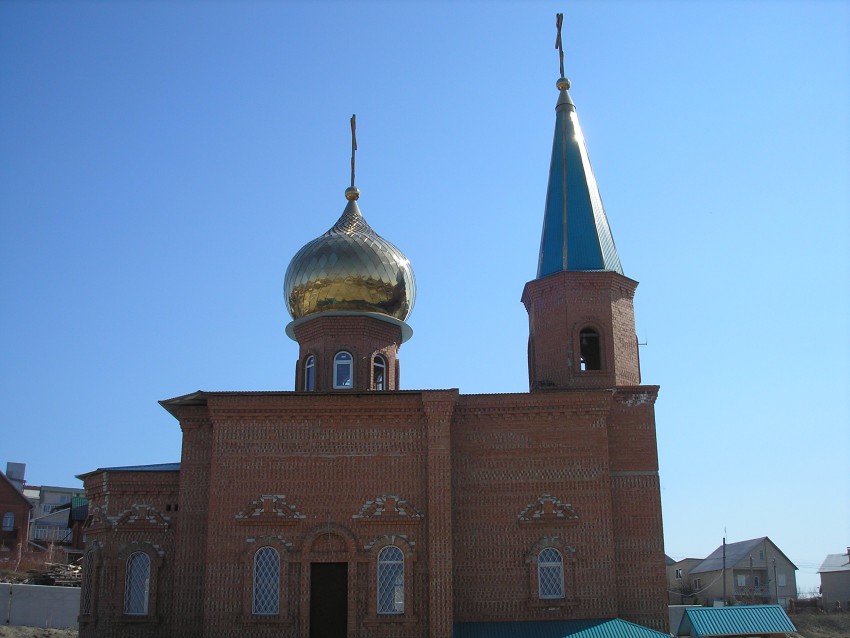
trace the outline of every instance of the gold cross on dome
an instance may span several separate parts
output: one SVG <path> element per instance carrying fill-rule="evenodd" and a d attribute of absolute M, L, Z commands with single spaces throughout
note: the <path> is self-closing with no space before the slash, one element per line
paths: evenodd
<path fill-rule="evenodd" d="M 353 114 L 350 119 L 352 143 L 351 162 L 351 187 L 354 188 L 355 184 L 355 154 L 357 149 L 356 134 L 356 114 Z"/>

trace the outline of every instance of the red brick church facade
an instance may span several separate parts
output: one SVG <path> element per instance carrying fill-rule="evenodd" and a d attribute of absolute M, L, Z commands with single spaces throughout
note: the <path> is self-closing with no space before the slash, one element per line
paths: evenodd
<path fill-rule="evenodd" d="M 474 623 L 618 618 L 661 630 L 666 624 L 664 555 L 654 412 L 658 386 L 641 385 L 633 306 L 636 282 L 623 275 L 592 175 L 566 80 L 560 79 L 555 137 L 538 277 L 527 284 L 521 298 L 529 313 L 529 393 L 465 395 L 456 390 L 399 390 L 397 350 L 410 333 L 405 321 L 414 299 L 412 272 L 400 251 L 371 230 L 360 213 L 353 183 L 343 215 L 333 228 L 298 252 L 287 274 L 287 302 L 294 319 L 287 331 L 300 345 L 294 392 L 199 392 L 160 402 L 179 422 L 184 437 L 180 464 L 99 469 L 82 475 L 90 502 L 80 619 L 80 636 L 287 636 L 451 637 Z"/>

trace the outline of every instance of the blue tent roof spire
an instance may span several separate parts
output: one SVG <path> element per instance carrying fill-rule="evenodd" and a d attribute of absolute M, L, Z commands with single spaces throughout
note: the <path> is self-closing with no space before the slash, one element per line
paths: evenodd
<path fill-rule="evenodd" d="M 573 102 L 569 94 L 570 82 L 564 76 L 556 82 L 559 93 L 556 109 L 556 122 L 537 275 L 538 279 L 562 271 L 606 271 L 623 272 L 593 172 Z M 561 68 L 563 76 L 563 53 L 560 34 L 561 18 L 559 13 L 557 46 L 561 57 Z"/>

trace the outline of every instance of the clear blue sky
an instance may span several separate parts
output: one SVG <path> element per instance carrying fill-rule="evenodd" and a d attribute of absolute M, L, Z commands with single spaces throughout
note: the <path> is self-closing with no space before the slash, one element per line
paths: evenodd
<path fill-rule="evenodd" d="M 821 559 L 850 545 L 850 367 L 850 132 L 850 5 L 846 2 L 575 2 L 433 3 L 19 2 L 0 3 L 0 345 L 0 462 L 25 462 L 30 484 L 77 485 L 74 475 L 104 466 L 177 461 L 180 457 L 180 426 L 156 401 L 196 390 L 292 390 L 297 348 L 284 334 L 283 274 L 295 251 L 334 223 L 344 206 L 349 167 L 349 116 L 358 115 L 360 206 L 371 226 L 406 252 L 417 274 L 418 298 L 410 322 L 416 334 L 400 351 L 404 389 L 455 387 L 466 393 L 527 391 L 527 316 L 519 299 L 524 283 L 535 275 L 557 94 L 554 13 L 564 11 L 567 73 L 625 273 L 641 282 L 635 303 L 644 383 L 661 385 L 657 416 L 667 554 L 703 557 L 720 544 L 725 527 L 730 542 L 768 534 L 798 567 L 801 588 L 813 586 Z"/>

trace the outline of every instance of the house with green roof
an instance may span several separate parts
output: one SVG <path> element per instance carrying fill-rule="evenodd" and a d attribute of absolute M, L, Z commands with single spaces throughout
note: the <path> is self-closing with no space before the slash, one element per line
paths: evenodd
<path fill-rule="evenodd" d="M 709 638 L 785 638 L 787 633 L 797 632 L 795 627 L 781 606 L 775 605 L 747 605 L 709 608 L 705 607 L 686 609 L 676 635 L 680 637 Z"/>

